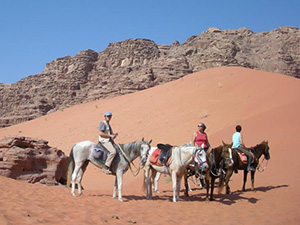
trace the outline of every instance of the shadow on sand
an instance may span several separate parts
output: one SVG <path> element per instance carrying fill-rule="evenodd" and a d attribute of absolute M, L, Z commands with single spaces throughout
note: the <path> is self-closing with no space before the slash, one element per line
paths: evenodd
<path fill-rule="evenodd" d="M 240 200 L 245 200 L 249 202 L 250 203 L 254 204 L 260 200 L 254 197 L 246 197 L 242 195 L 246 192 L 251 192 L 251 189 L 246 189 L 246 191 L 244 192 L 240 190 L 235 191 L 228 195 L 229 194 L 214 194 L 214 201 L 212 202 L 217 202 L 226 205 L 231 205 L 235 203 Z M 206 189 L 194 188 L 193 191 L 198 191 L 196 192 L 201 191 L 201 193 L 190 194 L 192 195 L 188 197 L 187 197 L 183 195 L 184 190 L 181 190 L 180 195 L 180 201 L 191 202 L 206 202 Z M 173 198 L 172 194 L 172 190 L 167 190 L 169 191 L 162 191 L 162 192 L 158 194 L 153 192 L 152 201 L 158 200 L 163 201 L 168 201 L 172 202 Z M 285 188 L 289 187 L 289 185 L 278 185 L 276 186 L 256 187 L 254 192 L 266 192 L 270 191 L 274 189 Z M 146 199 L 145 195 L 140 196 L 134 195 L 123 195 L 123 201 L 125 202 L 146 200 Z M 105 194 L 101 194 L 97 195 L 94 194 L 89 196 L 98 197 L 111 197 L 111 195 Z M 217 189 L 214 190 L 217 192 Z"/>

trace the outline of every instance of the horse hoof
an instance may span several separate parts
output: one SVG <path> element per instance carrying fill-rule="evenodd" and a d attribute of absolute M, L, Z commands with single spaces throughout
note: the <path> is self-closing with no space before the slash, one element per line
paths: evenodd
<path fill-rule="evenodd" d="M 121 202 L 123 202 L 123 199 L 119 199 L 121 198 L 117 199 Z"/>
<path fill-rule="evenodd" d="M 73 197 L 76 197 L 76 194 L 75 193 L 71 193 Z"/>

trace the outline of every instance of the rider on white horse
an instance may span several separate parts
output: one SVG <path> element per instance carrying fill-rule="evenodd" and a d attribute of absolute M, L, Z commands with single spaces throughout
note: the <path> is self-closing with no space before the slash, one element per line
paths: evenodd
<path fill-rule="evenodd" d="M 113 131 L 109 123 L 112 117 L 112 113 L 110 112 L 106 112 L 104 115 L 104 121 L 101 122 L 99 126 L 99 142 L 106 148 L 109 153 L 109 154 L 106 160 L 105 165 L 102 170 L 104 172 L 107 174 L 111 174 L 110 167 L 116 154 L 116 150 L 114 146 L 114 139 L 117 137 L 118 133 L 113 133 Z"/>

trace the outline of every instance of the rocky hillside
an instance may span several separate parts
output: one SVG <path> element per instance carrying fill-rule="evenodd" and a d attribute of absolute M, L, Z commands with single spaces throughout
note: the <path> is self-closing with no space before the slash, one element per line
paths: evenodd
<path fill-rule="evenodd" d="M 116 43 L 110 43 L 104 51 L 98 53 L 90 49 L 82 51 L 75 55 L 58 58 L 47 64 L 45 69 L 42 73 L 30 76 L 12 84 L 0 84 L 0 127 L 4 127 L 32 119 L 69 106 L 102 98 L 108 98 L 141 90 L 163 83 L 171 81 L 197 71 L 220 66 L 238 66 L 267 71 L 280 73 L 300 78 L 300 33 L 298 28 L 290 27 L 281 27 L 269 32 L 255 33 L 246 28 L 234 30 L 222 30 L 215 28 L 210 28 L 199 35 L 190 37 L 187 41 L 181 44 L 177 40 L 171 45 L 160 45 L 150 40 L 144 39 L 131 39 Z"/>

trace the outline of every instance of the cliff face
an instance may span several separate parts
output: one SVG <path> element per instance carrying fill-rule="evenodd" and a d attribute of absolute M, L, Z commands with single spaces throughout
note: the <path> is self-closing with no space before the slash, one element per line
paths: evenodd
<path fill-rule="evenodd" d="M 81 51 L 73 57 L 69 56 L 58 58 L 47 64 L 45 69 L 42 73 L 30 76 L 12 84 L 0 84 L 0 127 L 8 126 L 25 121 L 30 120 L 65 107 L 102 98 L 108 98 L 141 90 L 174 80 L 194 72 L 214 67 L 232 65 L 284 74 L 300 78 L 300 33 L 298 28 L 288 27 L 282 27 L 269 32 L 255 33 L 245 27 L 235 30 L 221 30 L 217 28 L 210 28 L 199 35 L 190 37 L 187 41 L 181 44 L 176 41 L 171 45 L 158 45 L 151 40 L 141 39 L 131 39 L 116 43 L 112 43 L 102 52 L 98 53 L 92 50 Z"/>

